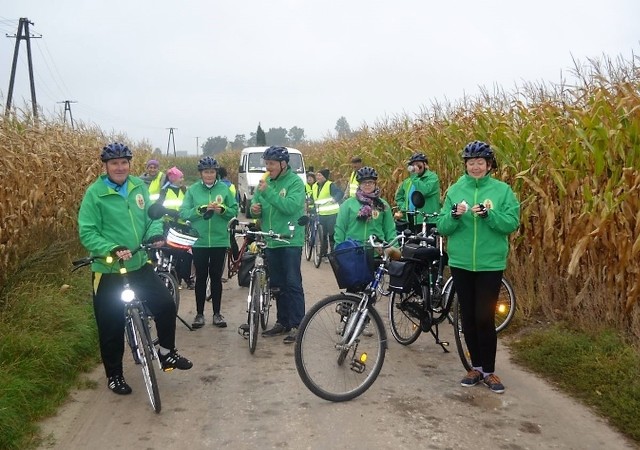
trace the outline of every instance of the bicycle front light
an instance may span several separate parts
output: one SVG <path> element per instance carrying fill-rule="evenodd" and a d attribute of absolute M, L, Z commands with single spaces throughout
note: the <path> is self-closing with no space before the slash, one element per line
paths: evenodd
<path fill-rule="evenodd" d="M 133 290 L 129 289 L 126 289 L 122 291 L 121 298 L 125 303 L 129 303 L 133 301 L 135 298 L 135 294 Z"/>

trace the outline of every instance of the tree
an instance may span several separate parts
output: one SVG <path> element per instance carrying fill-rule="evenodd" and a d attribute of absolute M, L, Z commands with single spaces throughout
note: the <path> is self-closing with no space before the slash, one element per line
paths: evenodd
<path fill-rule="evenodd" d="M 228 143 L 227 137 L 218 136 L 216 137 L 209 137 L 203 145 L 202 147 L 203 155 L 213 156 L 218 153 L 225 151 Z"/>
<path fill-rule="evenodd" d="M 240 135 L 236 135 L 234 140 L 231 144 L 231 148 L 235 150 L 241 149 L 245 147 L 247 143 L 246 139 L 244 134 L 238 134 Z"/>
<path fill-rule="evenodd" d="M 278 128 L 270 128 L 266 134 L 266 141 L 271 145 L 288 146 L 287 129 L 280 127 Z"/>
<path fill-rule="evenodd" d="M 288 135 L 288 139 L 290 143 L 290 145 L 294 146 L 304 142 L 305 138 L 304 133 L 304 129 L 294 126 L 289 130 Z"/>
<path fill-rule="evenodd" d="M 158 147 L 156 147 L 153 152 L 153 155 L 156 156 L 161 156 L 162 154 L 162 150 Z"/>
<path fill-rule="evenodd" d="M 261 127 L 260 122 L 259 124 L 256 133 L 256 145 L 259 146 L 266 146 L 267 144 L 266 136 L 262 128 Z"/>
<path fill-rule="evenodd" d="M 347 120 L 344 116 L 341 116 L 337 121 L 335 128 L 339 138 L 347 138 L 351 136 L 352 134 L 349 124 Z"/>
<path fill-rule="evenodd" d="M 250 135 L 249 139 L 247 141 L 247 147 L 252 147 L 257 146 L 257 135 L 255 132 L 251 132 Z"/>

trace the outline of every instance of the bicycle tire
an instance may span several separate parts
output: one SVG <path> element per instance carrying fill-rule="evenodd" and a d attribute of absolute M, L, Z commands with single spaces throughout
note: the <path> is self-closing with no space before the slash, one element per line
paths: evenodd
<path fill-rule="evenodd" d="M 314 244 L 314 256 L 313 261 L 316 268 L 320 267 L 322 260 L 322 243 L 323 239 L 325 239 L 324 235 L 324 231 L 322 225 L 318 223 L 317 228 L 315 233 Z"/>
<path fill-rule="evenodd" d="M 354 346 L 345 352 L 340 347 L 343 337 L 340 328 L 344 323 L 342 319 L 353 313 L 362 299 L 357 295 L 343 293 L 327 297 L 314 305 L 307 313 L 301 322 L 295 346 L 295 361 L 298 374 L 305 385 L 312 393 L 325 400 L 336 402 L 347 401 L 357 397 L 370 388 L 380 373 L 384 362 L 387 346 L 387 337 L 382 319 L 374 307 L 370 307 L 368 311 L 369 328 L 370 334 L 362 333 L 356 339 Z M 338 358 L 348 352 L 347 364 L 339 364 Z M 361 362 L 364 354 L 365 360 Z"/>
<path fill-rule="evenodd" d="M 130 311 L 131 319 L 132 332 L 134 343 L 140 363 L 143 375 L 145 385 L 152 407 L 157 414 L 161 411 L 161 403 L 158 384 L 153 364 L 152 349 L 153 344 L 151 343 L 147 323 L 142 318 L 139 310 L 134 308 Z"/>
<path fill-rule="evenodd" d="M 311 221 L 305 225 L 305 236 L 304 247 L 305 257 L 307 261 L 310 261 L 313 253 L 313 234 L 312 236 L 313 226 Z"/>
<path fill-rule="evenodd" d="M 180 303 L 180 297 L 179 284 L 175 276 L 168 272 L 157 272 L 157 276 L 162 280 L 165 286 L 169 291 L 174 301 L 176 308 L 176 315 L 179 309 Z"/>
<path fill-rule="evenodd" d="M 249 331 L 249 350 L 252 355 L 255 352 L 258 336 L 260 301 L 262 285 L 261 284 L 261 278 L 262 274 L 261 270 L 257 269 L 252 272 L 250 287 L 250 297 L 248 317 Z"/>
<path fill-rule="evenodd" d="M 269 317 L 271 304 L 271 294 L 270 283 L 268 275 L 265 273 L 264 281 L 263 281 L 262 285 L 260 301 L 260 326 L 263 331 L 267 329 L 269 321 Z"/>
<path fill-rule="evenodd" d="M 423 308 L 423 302 L 422 297 L 413 292 L 407 293 L 401 293 L 393 292 L 389 300 L 388 307 L 388 311 L 391 333 L 397 342 L 406 346 L 415 342 L 422 333 L 420 322 L 419 314 L 422 314 Z"/>
<path fill-rule="evenodd" d="M 451 312 L 453 316 L 453 321 L 454 335 L 457 351 L 462 364 L 466 371 L 470 371 L 472 368 L 471 356 L 466 343 L 464 335 L 464 331 L 462 325 L 462 315 L 457 297 L 455 297 L 455 291 L 452 289 L 450 294 L 453 298 L 451 302 Z"/>
<path fill-rule="evenodd" d="M 506 329 L 512 320 L 515 314 L 517 305 L 515 293 L 512 286 L 507 279 L 503 277 L 497 305 L 496 306 L 495 322 L 496 326 L 496 330 L 498 333 Z"/>

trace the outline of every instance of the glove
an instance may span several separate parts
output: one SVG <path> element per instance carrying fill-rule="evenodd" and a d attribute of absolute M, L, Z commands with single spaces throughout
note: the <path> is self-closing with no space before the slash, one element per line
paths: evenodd
<path fill-rule="evenodd" d="M 456 203 L 455 202 L 452 206 L 451 212 L 451 216 L 455 219 L 459 219 L 460 217 L 460 216 L 457 212 L 457 208 L 458 204 Z"/>
<path fill-rule="evenodd" d="M 488 210 L 485 206 L 484 204 L 478 204 L 479 209 L 480 207 L 480 212 L 477 213 L 478 216 L 484 219 L 485 218 L 488 216 Z"/>
<path fill-rule="evenodd" d="M 157 242 L 165 240 L 165 237 L 162 235 L 155 235 L 148 238 L 147 241 L 148 244 L 153 244 Z"/>
<path fill-rule="evenodd" d="M 213 216 L 214 212 L 214 210 L 205 210 L 205 213 L 204 211 L 203 216 L 204 220 L 208 220 Z"/>

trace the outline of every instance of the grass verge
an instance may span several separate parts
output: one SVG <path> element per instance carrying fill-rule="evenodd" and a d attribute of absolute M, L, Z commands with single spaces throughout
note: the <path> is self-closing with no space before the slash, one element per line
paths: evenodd
<path fill-rule="evenodd" d="M 18 275 L 14 275 L 0 294 L 0 425 L 0 449 L 19 449 L 35 447 L 38 443 L 38 421 L 54 413 L 67 397 L 71 388 L 78 387 L 80 375 L 96 366 L 99 361 L 97 338 L 90 294 L 90 278 L 87 272 L 71 275 L 68 253 L 76 251 L 75 255 L 81 255 L 85 252 L 71 242 L 53 244 L 43 253 L 30 257 Z"/>
<path fill-rule="evenodd" d="M 637 415 L 640 410 L 640 355 L 634 347 L 625 343 L 623 339 L 613 331 L 605 330 L 592 333 L 582 330 L 572 329 L 564 324 L 556 324 L 551 326 L 528 331 L 517 337 L 510 338 L 508 342 L 513 360 L 519 364 L 542 376 L 575 398 L 580 400 L 602 416 L 608 418 L 610 424 L 616 427 L 619 431 L 640 444 L 640 422 Z"/>

